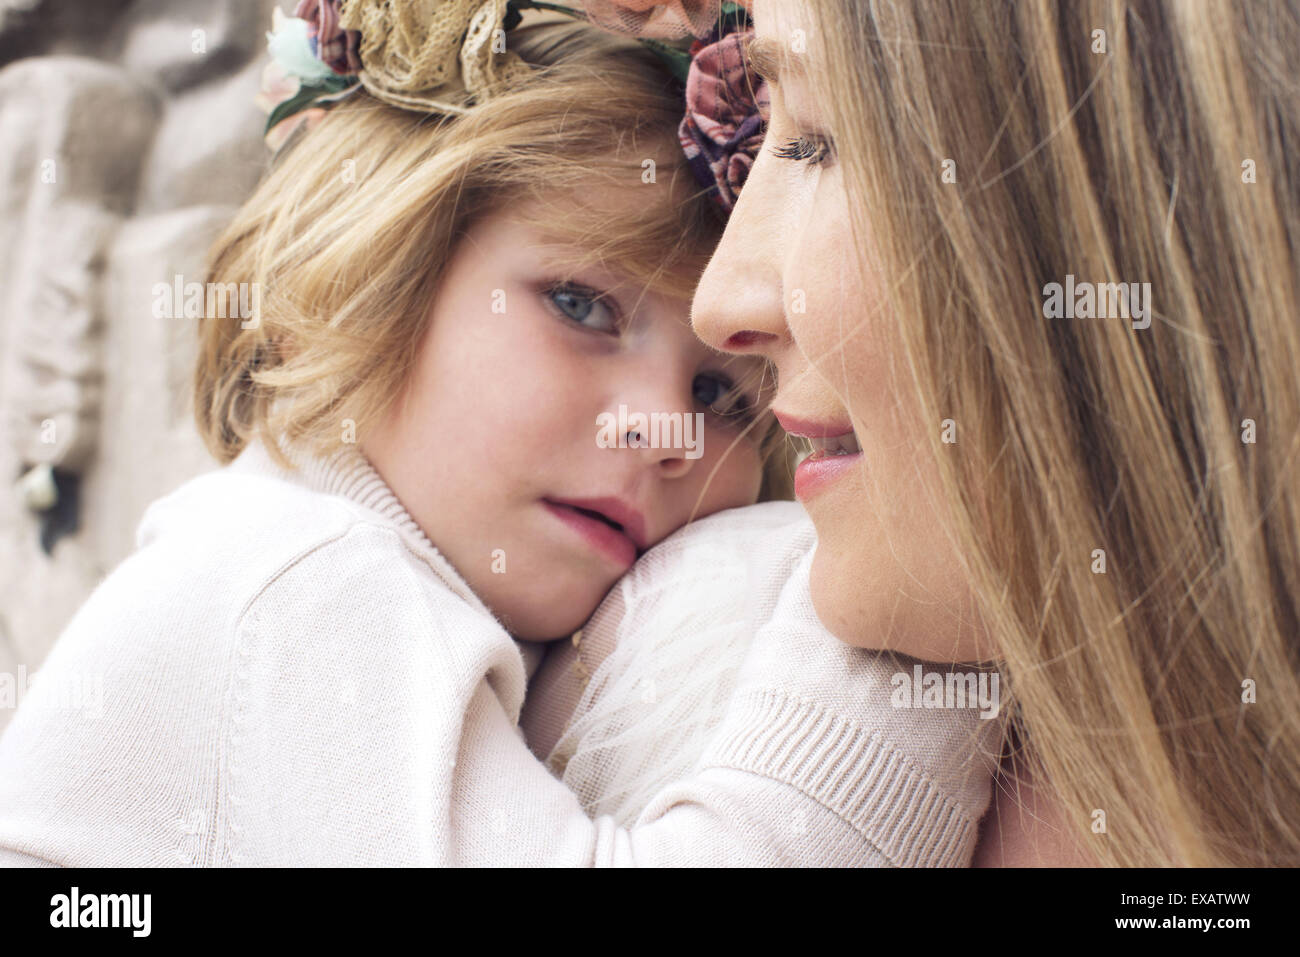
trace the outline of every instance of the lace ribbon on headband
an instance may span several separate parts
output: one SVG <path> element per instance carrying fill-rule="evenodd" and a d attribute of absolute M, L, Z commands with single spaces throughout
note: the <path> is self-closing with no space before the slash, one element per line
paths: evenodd
<path fill-rule="evenodd" d="M 399 4 L 386 0 L 343 0 L 339 11 L 338 28 L 360 33 L 361 84 L 375 97 L 403 108 L 445 112 L 463 112 L 471 102 L 488 98 L 495 89 L 528 72 L 529 68 L 517 55 L 504 49 L 503 37 L 510 11 L 508 0 L 405 0 Z M 314 0 L 320 6 L 328 6 L 328 0 Z"/>
<path fill-rule="evenodd" d="M 299 0 L 293 18 L 274 11 L 273 32 L 267 35 L 274 60 L 264 73 L 259 104 L 269 113 L 266 140 L 273 150 L 283 144 L 299 123 L 315 124 L 324 116 L 324 107 L 362 87 L 377 99 L 408 110 L 456 114 L 487 101 L 532 69 L 506 46 L 506 33 L 520 22 L 522 9 L 545 10 L 591 20 L 596 26 L 634 36 L 656 53 L 685 86 L 685 111 L 678 137 L 698 182 L 710 190 L 724 210 L 730 210 L 761 143 L 767 102 L 766 88 L 748 68 L 742 46 L 750 24 L 745 5 L 714 0 L 569 0 L 565 4 L 534 0 Z M 688 51 L 680 40 L 687 35 L 696 39 Z"/>

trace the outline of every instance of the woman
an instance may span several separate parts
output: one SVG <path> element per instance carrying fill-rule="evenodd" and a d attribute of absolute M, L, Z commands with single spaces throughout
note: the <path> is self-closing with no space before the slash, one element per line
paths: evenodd
<path fill-rule="evenodd" d="M 998 659 L 1014 704 L 1020 747 L 1004 758 L 1002 787 L 978 856 L 983 863 L 1098 863 L 1120 865 L 1300 865 L 1300 684 L 1295 663 L 1300 622 L 1300 489 L 1294 460 L 1300 434 L 1300 272 L 1291 250 L 1300 247 L 1300 106 L 1288 53 L 1300 47 L 1300 11 L 1295 3 L 1143 2 L 1001 3 L 754 0 L 754 61 L 771 82 L 772 110 L 766 140 L 694 302 L 695 331 L 717 349 L 769 357 L 779 370 L 775 410 L 790 433 L 822 437 L 840 454 L 801 468 L 798 493 L 816 525 L 820 543 L 811 579 L 818 616 L 844 642 L 938 660 Z"/>

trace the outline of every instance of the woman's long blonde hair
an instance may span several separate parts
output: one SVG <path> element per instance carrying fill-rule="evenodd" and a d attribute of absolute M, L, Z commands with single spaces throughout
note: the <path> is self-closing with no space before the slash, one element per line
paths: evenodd
<path fill-rule="evenodd" d="M 509 33 L 510 49 L 536 68 L 508 90 L 458 116 L 427 114 L 387 106 L 361 91 L 334 107 L 318 126 L 293 141 L 211 250 L 209 283 L 247 283 L 260 290 L 259 322 L 211 317 L 203 319 L 194 395 L 199 431 L 217 460 L 228 463 L 260 432 L 283 462 L 279 438 L 320 453 L 337 447 L 378 419 L 407 380 L 441 275 L 458 238 L 473 220 L 501 207 L 568 198 L 543 225 L 555 239 L 577 241 L 604 265 L 648 289 L 687 300 L 721 233 L 722 218 L 692 178 L 674 134 L 684 108 L 682 94 L 658 59 L 642 45 L 567 19 L 524 24 Z M 766 467 L 761 498 L 791 498 L 792 452 L 770 415 L 747 440 L 757 442 Z M 647 191 L 640 217 L 581 200 L 630 185 Z M 658 163 L 647 176 L 647 158 Z"/>
<path fill-rule="evenodd" d="M 1300 865 L 1300 294 L 1300 77 L 1300 16 L 1295 3 L 1170 0 L 1023 0 L 1019 2 L 827 0 L 804 5 L 810 40 L 826 54 L 810 65 L 849 186 L 853 215 L 866 269 L 887 279 L 882 315 L 898 327 L 904 382 L 935 426 L 929 439 L 959 519 L 954 532 L 1013 690 L 1022 765 L 1050 783 L 1066 810 L 1070 836 L 1099 861 L 1119 865 Z M 1153 317 L 1145 330 L 1125 319 L 1045 318 L 1045 287 L 1069 277 L 1095 283 L 1149 282 Z M 941 444 L 939 422 L 957 420 L 959 443 Z"/>

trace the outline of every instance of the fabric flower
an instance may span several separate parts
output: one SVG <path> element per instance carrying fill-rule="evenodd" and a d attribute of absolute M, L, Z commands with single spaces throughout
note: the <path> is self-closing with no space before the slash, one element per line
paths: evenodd
<path fill-rule="evenodd" d="M 264 137 L 265 145 L 273 152 L 279 150 L 288 140 L 300 125 L 305 124 L 304 129 L 310 130 L 325 117 L 327 111 L 322 107 L 312 107 L 293 114 L 276 124 Z"/>
<path fill-rule="evenodd" d="M 360 86 L 355 76 L 341 75 L 315 56 L 322 21 L 313 22 L 285 15 L 275 7 L 272 13 L 272 32 L 267 34 L 269 51 L 273 57 L 262 72 L 261 89 L 254 99 L 255 104 L 268 115 L 264 140 L 269 149 L 278 150 L 301 124 L 310 129 L 325 115 L 324 105 L 342 98 Z"/>
<path fill-rule="evenodd" d="M 264 67 L 261 77 L 261 87 L 254 101 L 258 108 L 269 115 L 278 105 L 290 99 L 300 91 L 301 81 L 286 70 L 281 62 L 273 59 Z"/>
<path fill-rule="evenodd" d="M 360 72 L 362 65 L 359 55 L 360 31 L 343 29 L 339 21 L 339 8 L 341 0 L 299 0 L 293 16 L 304 20 L 307 24 L 314 55 L 335 73 L 342 75 L 354 75 Z"/>
<path fill-rule="evenodd" d="M 751 32 L 747 30 L 731 33 L 713 41 L 696 44 L 686 87 L 686 113 L 679 127 L 679 139 L 692 170 L 701 185 L 717 188 L 716 198 L 725 210 L 730 211 L 747 176 L 763 140 L 765 120 L 770 110 L 770 98 L 767 85 L 749 68 L 745 55 L 745 43 Z"/>
<path fill-rule="evenodd" d="M 315 56 L 308 21 L 286 16 L 277 7 L 273 11 L 272 32 L 267 34 L 269 52 L 280 63 L 287 74 L 298 77 L 300 81 L 310 82 L 323 80 L 333 75 L 333 71 Z"/>
<path fill-rule="evenodd" d="M 498 47 L 497 41 L 506 31 L 507 18 L 513 19 L 507 0 L 383 0 L 348 0 L 340 12 L 339 25 L 360 32 L 361 83 L 372 96 L 403 108 L 434 112 L 463 113 L 474 103 L 485 101 L 532 71 L 515 52 Z"/>
<path fill-rule="evenodd" d="M 289 74 L 280 60 L 273 60 L 263 68 L 261 88 L 254 101 L 258 108 L 270 115 L 277 107 L 299 95 L 302 83 L 296 76 Z M 274 124 L 265 133 L 264 142 L 271 151 L 278 150 L 289 138 L 301 123 L 305 122 L 307 130 L 314 126 L 325 114 L 324 108 L 310 108 L 292 114 Z"/>

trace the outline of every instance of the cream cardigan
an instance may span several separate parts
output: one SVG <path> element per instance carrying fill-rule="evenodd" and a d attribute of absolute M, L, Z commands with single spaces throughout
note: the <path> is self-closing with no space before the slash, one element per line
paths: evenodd
<path fill-rule="evenodd" d="M 438 551 L 355 447 L 285 472 L 255 443 L 230 465 L 198 478 L 150 506 L 139 527 L 136 551 L 98 587 L 59 638 L 0 741 L 0 863 L 84 866 L 363 865 L 947 865 L 968 863 L 977 821 L 989 799 L 987 778 L 947 789 L 891 746 L 882 753 L 879 701 L 853 692 L 851 671 L 870 666 L 871 654 L 847 648 L 824 633 L 782 642 L 767 628 L 745 663 L 749 693 L 728 711 L 697 769 L 658 794 L 633 826 L 620 829 L 609 816 L 590 820 L 577 798 L 530 752 L 517 725 L 536 648 L 521 649 Z M 931 749 L 970 733 L 965 715 L 933 711 L 933 731 L 903 745 Z M 76 681 L 102 681 L 102 706 L 92 709 L 57 691 Z"/>

